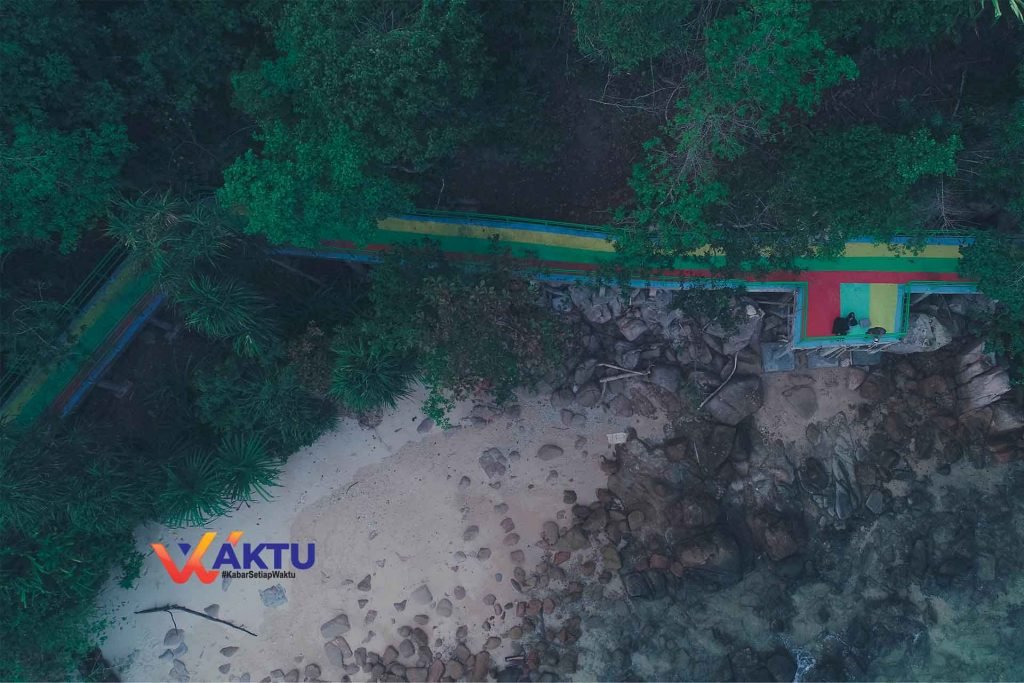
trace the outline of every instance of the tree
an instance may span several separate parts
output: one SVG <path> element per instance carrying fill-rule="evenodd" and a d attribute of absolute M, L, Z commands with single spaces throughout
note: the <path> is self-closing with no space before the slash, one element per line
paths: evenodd
<path fill-rule="evenodd" d="M 606 61 L 616 71 L 630 71 L 652 59 L 682 51 L 690 40 L 687 18 L 693 10 L 692 0 L 651 0 L 644 2 L 631 2 L 627 0 L 574 0 L 571 5 L 573 18 L 576 25 L 576 43 L 583 54 Z"/>
<path fill-rule="evenodd" d="M 885 132 L 876 126 L 858 126 L 845 130 L 837 130 L 811 136 L 790 147 L 772 185 L 758 201 L 767 208 L 765 221 L 779 227 L 774 234 L 800 246 L 800 251 L 839 256 L 848 238 L 873 237 L 879 240 L 888 240 L 896 236 L 923 236 L 931 227 L 933 198 L 938 189 L 938 180 L 956 175 L 956 157 L 960 149 L 960 139 L 955 135 L 938 142 L 927 129 L 920 129 L 904 135 Z"/>
<path fill-rule="evenodd" d="M 509 258 L 497 251 L 476 267 L 463 267 L 446 259 L 436 244 L 428 241 L 421 245 L 396 247 L 373 272 L 370 291 L 371 311 L 364 322 L 362 342 L 340 341 L 336 379 L 343 396 L 356 391 L 355 401 L 381 398 L 379 379 L 371 374 L 386 368 L 389 392 L 402 387 L 407 361 L 414 361 L 416 374 L 430 391 L 424 410 L 440 424 L 447 424 L 446 414 L 454 402 L 481 390 L 492 393 L 500 402 L 511 398 L 513 388 L 533 382 L 554 365 L 565 342 L 562 331 L 548 310 L 538 305 L 535 286 L 515 271 Z"/>
<path fill-rule="evenodd" d="M 283 458 L 312 443 L 333 424 L 334 420 L 328 403 L 313 395 L 301 385 L 294 371 L 288 367 L 233 358 L 229 358 L 216 366 L 199 370 L 193 380 L 196 392 L 195 405 L 198 420 L 225 437 L 244 435 L 259 436 L 270 453 Z"/>
<path fill-rule="evenodd" d="M 332 139 L 341 128 L 351 131 L 371 158 L 385 164 L 398 164 L 421 168 L 453 152 L 458 145 L 473 138 L 481 123 L 473 116 L 490 61 L 480 39 L 480 15 L 467 0 L 329 1 L 298 0 L 272 9 L 276 16 L 264 15 L 271 28 L 277 55 L 253 71 L 237 75 L 235 82 L 239 104 L 264 125 L 280 121 L 308 141 Z"/>
<path fill-rule="evenodd" d="M 249 218 L 245 228 L 248 233 L 264 235 L 272 242 L 300 246 L 315 246 L 325 239 L 348 235 L 364 239 L 375 230 L 377 219 L 406 205 L 405 190 L 371 167 L 367 151 L 359 139 L 346 129 L 336 126 L 325 140 L 288 129 L 281 123 L 272 123 L 256 138 L 264 144 L 259 156 L 251 150 L 225 171 L 225 184 L 218 196 L 223 205 L 241 210 Z"/>
<path fill-rule="evenodd" d="M 751 230 L 733 230 L 716 219 L 715 211 L 729 202 L 730 190 L 721 173 L 723 165 L 737 162 L 752 143 L 782 136 L 798 114 L 812 114 L 824 90 L 858 73 L 852 61 L 833 52 L 809 25 L 809 5 L 795 0 L 756 0 L 735 13 L 712 22 L 705 31 L 705 71 L 690 76 L 685 83 L 688 92 L 676 103 L 676 114 L 663 128 L 661 137 L 646 142 L 646 158 L 636 166 L 630 183 L 636 195 L 636 208 L 620 215 L 619 247 L 621 260 L 629 269 L 668 264 L 676 256 L 687 254 L 706 245 L 727 251 L 730 263 L 737 267 L 746 262 L 758 263 L 767 247 L 776 242 L 770 234 L 762 236 Z"/>

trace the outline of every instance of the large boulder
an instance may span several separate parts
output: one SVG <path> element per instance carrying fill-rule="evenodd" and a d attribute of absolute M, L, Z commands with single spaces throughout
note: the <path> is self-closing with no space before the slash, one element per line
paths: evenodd
<path fill-rule="evenodd" d="M 760 409 L 763 403 L 763 391 L 761 379 L 756 376 L 747 376 L 735 377 L 707 402 L 705 408 L 716 421 L 727 425 L 734 426 L 750 415 Z"/>
<path fill-rule="evenodd" d="M 958 406 L 962 414 L 994 403 L 1010 391 L 1010 379 L 1007 373 L 1003 368 L 995 366 L 975 376 L 966 383 L 961 385 L 957 390 Z"/>
<path fill-rule="evenodd" d="M 924 313 L 911 313 L 909 320 L 907 332 L 899 343 L 890 345 L 885 348 L 885 352 L 901 354 L 916 353 L 933 351 L 945 346 L 953 340 L 955 334 L 934 316 Z"/>

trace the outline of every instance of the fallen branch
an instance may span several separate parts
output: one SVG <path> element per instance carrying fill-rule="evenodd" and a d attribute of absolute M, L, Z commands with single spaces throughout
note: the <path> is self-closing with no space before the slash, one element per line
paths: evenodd
<path fill-rule="evenodd" d="M 230 627 L 244 632 L 254 637 L 258 637 L 256 634 L 242 627 L 225 620 L 213 617 L 205 613 L 201 612 L 176 604 L 170 604 L 164 606 L 151 608 L 134 612 L 137 614 L 143 614 L 161 612 L 166 612 L 171 615 L 172 610 L 178 610 L 216 622 L 224 624 Z"/>
<path fill-rule="evenodd" d="M 701 403 L 698 409 L 703 409 L 707 403 L 725 387 L 735 374 L 738 366 L 738 357 L 739 351 L 734 355 L 733 368 L 729 375 L 724 382 Z"/>

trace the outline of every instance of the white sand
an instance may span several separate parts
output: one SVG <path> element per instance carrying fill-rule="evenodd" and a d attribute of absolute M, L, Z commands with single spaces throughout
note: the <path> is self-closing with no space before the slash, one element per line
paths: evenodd
<path fill-rule="evenodd" d="M 136 532 L 139 549 L 147 555 L 142 576 L 133 590 L 120 589 L 113 580 L 100 598 L 101 614 L 110 620 L 102 650 L 127 680 L 168 680 L 173 658 L 160 659 L 171 620 L 166 613 L 135 615 L 134 611 L 173 602 L 198 610 L 218 603 L 219 616 L 258 633 L 253 637 L 199 617 L 175 612 L 188 651 L 175 657 L 185 664 L 192 680 L 219 680 L 248 673 L 257 682 L 277 669 L 286 672 L 317 662 L 326 680 L 337 680 L 343 672 L 327 663 L 319 626 L 343 611 L 353 627 L 345 636 L 353 650 L 363 644 L 376 653 L 402 640 L 396 631 L 420 613 L 431 617 L 426 629 L 435 652 L 453 648 L 458 625 L 468 626 L 467 645 L 476 652 L 489 635 L 501 635 L 512 623 L 504 624 L 482 599 L 492 593 L 500 606 L 518 599 L 510 581 L 514 568 L 509 551 L 523 549 L 528 573 L 542 557 L 544 550 L 537 546 L 543 521 L 554 520 L 566 527 L 569 506 L 563 503 L 563 490 L 572 489 L 586 502 L 606 480 L 599 467 L 601 455 L 611 452 L 604 435 L 633 426 L 645 437 L 660 436 L 660 424 L 638 418 L 615 418 L 599 410 L 589 411 L 585 427 L 568 429 L 545 397 L 523 396 L 521 418 L 499 417 L 489 424 L 418 434 L 420 395 L 403 402 L 373 431 L 348 420 L 289 460 L 273 501 L 248 506 L 207 528 L 219 532 L 218 543 L 233 529 L 244 530 L 243 542 L 316 542 L 316 566 L 290 580 L 233 580 L 225 591 L 220 583 L 174 585 L 148 547 L 150 542 L 196 542 L 202 531 L 149 525 Z M 494 489 L 477 461 L 482 452 L 491 447 L 522 453 Z M 277 583 L 287 590 L 287 604 L 265 608 L 257 591 Z M 537 449 L 548 442 L 561 446 L 565 454 L 547 463 L 536 458 Z M 520 541 L 507 547 L 500 522 L 511 517 Z M 417 604 L 410 595 L 425 583 L 433 595 L 433 604 Z M 445 597 L 455 605 L 449 618 L 437 614 L 435 604 Z M 462 536 L 470 525 L 479 526 L 478 537 L 466 543 Z M 499 663 L 510 647 L 507 638 L 492 655 Z M 356 589 L 366 575 L 373 577 L 370 592 Z M 476 559 L 481 546 L 493 551 L 489 560 Z M 219 652 L 228 645 L 240 648 L 229 658 Z M 378 613 L 374 623 L 363 624 L 369 609 Z M 456 585 L 467 591 L 464 600 L 454 598 Z M 502 515 L 494 507 L 502 502 L 510 508 Z M 465 416 L 470 406 L 460 406 L 455 417 Z M 409 600 L 403 613 L 393 603 Z M 578 436 L 585 437 L 587 444 L 575 449 Z M 217 667 L 230 663 L 230 671 L 222 675 Z M 463 475 L 471 479 L 469 486 L 458 485 Z"/>

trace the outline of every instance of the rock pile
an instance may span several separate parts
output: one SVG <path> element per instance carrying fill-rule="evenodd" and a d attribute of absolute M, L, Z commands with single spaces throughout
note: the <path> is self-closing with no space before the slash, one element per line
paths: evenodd
<path fill-rule="evenodd" d="M 575 318 L 579 324 L 580 354 L 566 365 L 562 374 L 551 378 L 556 387 L 550 398 L 554 406 L 561 409 L 605 407 L 620 418 L 635 415 L 654 416 L 659 409 L 670 416 L 679 416 L 719 387 L 728 377 L 736 375 L 726 390 L 707 404 L 718 420 L 735 424 L 760 407 L 760 340 L 768 319 L 775 330 L 782 319 L 767 315 L 751 302 L 738 302 L 742 320 L 735 326 L 724 327 L 713 321 L 699 319 L 672 307 L 673 293 L 665 290 L 634 290 L 625 302 L 619 290 L 581 285 L 558 290 L 553 306 Z"/>

